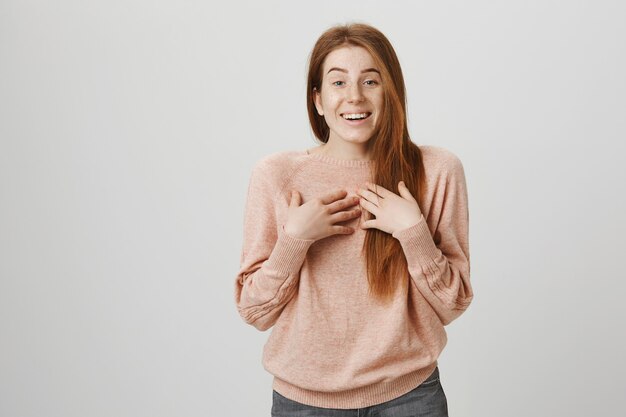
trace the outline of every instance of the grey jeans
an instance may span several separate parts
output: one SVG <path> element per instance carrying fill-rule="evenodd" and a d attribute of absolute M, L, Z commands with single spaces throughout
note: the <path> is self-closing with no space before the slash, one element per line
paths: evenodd
<path fill-rule="evenodd" d="M 271 412 L 271 417 L 404 417 L 448 417 L 447 400 L 440 379 L 438 366 L 432 374 L 420 385 L 411 391 L 395 399 L 368 407 L 356 409 L 343 409 L 325 408 L 306 405 L 287 398 L 273 390 L 273 402 Z"/>

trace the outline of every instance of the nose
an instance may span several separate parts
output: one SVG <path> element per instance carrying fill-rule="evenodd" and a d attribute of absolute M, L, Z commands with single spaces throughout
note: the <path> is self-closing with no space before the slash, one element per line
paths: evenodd
<path fill-rule="evenodd" d="M 359 83 L 353 83 L 348 92 L 348 102 L 352 103 L 354 102 L 358 102 L 362 101 L 364 97 L 363 96 L 361 89 L 361 87 Z"/>

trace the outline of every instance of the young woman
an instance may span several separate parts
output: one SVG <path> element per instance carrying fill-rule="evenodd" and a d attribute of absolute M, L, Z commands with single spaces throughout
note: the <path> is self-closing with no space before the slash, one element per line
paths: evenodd
<path fill-rule="evenodd" d="M 317 41 L 310 56 L 307 91 L 307 107 L 312 130 L 322 144 L 309 150 L 272 153 L 258 161 L 253 169 L 247 193 L 241 266 L 235 282 L 235 303 L 243 321 L 262 331 L 274 327 L 263 349 L 263 367 L 274 376 L 272 416 L 447 416 L 447 401 L 440 380 L 437 359 L 447 342 L 445 326 L 462 314 L 473 299 L 470 279 L 468 198 L 462 162 L 452 152 L 437 146 L 416 146 L 409 137 L 404 82 L 399 62 L 389 40 L 373 26 L 356 23 L 329 28 Z"/>

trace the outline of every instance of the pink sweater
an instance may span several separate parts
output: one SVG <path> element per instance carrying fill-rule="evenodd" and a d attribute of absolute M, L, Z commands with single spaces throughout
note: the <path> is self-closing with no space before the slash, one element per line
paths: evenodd
<path fill-rule="evenodd" d="M 262 366 L 274 376 L 272 388 L 284 396 L 300 403 L 327 408 L 362 408 L 392 400 L 416 388 L 433 372 L 440 354 L 447 342 L 445 326 L 458 317 L 467 309 L 473 297 L 470 279 L 468 198 L 463 166 L 459 158 L 443 147 L 419 146 L 422 151 L 427 178 L 426 200 L 420 208 L 423 215 L 418 224 L 392 234 L 400 242 L 407 260 L 411 281 L 407 291 L 398 291 L 393 303 L 383 306 L 369 296 L 365 261 L 360 253 L 366 232 L 359 227 L 360 217 L 344 223 L 357 229 L 351 235 L 334 235 L 317 241 L 296 239 L 283 231 L 292 188 L 301 193 L 303 203 L 339 187 L 345 187 L 350 197 L 366 181 L 371 181 L 369 171 L 370 161 L 341 160 L 305 151 L 286 151 L 272 154 L 259 160 L 252 170 L 245 209 L 243 244 L 240 269 L 235 281 L 235 301 L 237 309 L 244 321 L 261 331 L 274 327 L 263 349 Z"/>

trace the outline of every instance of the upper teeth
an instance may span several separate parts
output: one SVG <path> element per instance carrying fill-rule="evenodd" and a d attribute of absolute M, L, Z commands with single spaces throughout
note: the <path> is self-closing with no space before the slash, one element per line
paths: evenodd
<path fill-rule="evenodd" d="M 367 113 L 361 113 L 357 114 L 344 114 L 343 117 L 347 119 L 362 118 L 366 117 L 367 115 Z"/>

